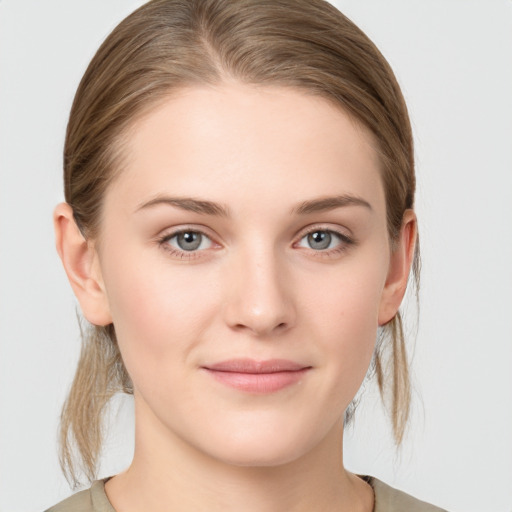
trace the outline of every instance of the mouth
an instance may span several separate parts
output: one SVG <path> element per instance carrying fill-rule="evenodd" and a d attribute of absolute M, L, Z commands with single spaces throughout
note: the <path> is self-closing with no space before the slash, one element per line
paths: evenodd
<path fill-rule="evenodd" d="M 293 361 L 281 359 L 275 359 L 262 361 L 258 361 L 250 359 L 233 359 L 201 367 L 216 380 L 225 385 L 247 393 L 262 394 L 273 393 L 300 382 L 312 367 L 301 364 Z"/>

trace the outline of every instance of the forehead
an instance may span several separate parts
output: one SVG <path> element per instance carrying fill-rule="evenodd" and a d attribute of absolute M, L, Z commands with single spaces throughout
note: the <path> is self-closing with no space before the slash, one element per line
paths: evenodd
<path fill-rule="evenodd" d="M 186 88 L 171 96 L 134 124 L 126 135 L 124 165 L 116 180 L 115 193 L 124 192 L 126 201 L 132 204 L 150 199 L 152 195 L 167 193 L 174 195 L 199 196 L 224 202 L 228 200 L 247 206 L 252 198 L 271 199 L 280 203 L 303 200 L 305 196 L 317 196 L 348 193 L 365 196 L 378 206 L 383 200 L 378 157 L 371 135 L 343 111 L 324 98 L 286 87 L 262 87 L 237 84 L 219 86 Z"/>

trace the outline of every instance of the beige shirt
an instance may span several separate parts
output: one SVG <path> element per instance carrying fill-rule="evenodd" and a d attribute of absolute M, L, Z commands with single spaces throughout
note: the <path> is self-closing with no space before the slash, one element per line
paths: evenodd
<path fill-rule="evenodd" d="M 416 499 L 405 493 L 391 487 L 376 478 L 370 477 L 362 477 L 373 487 L 375 498 L 374 512 L 446 512 L 445 510 Z M 79 492 L 47 510 L 46 512 L 115 512 L 115 510 L 109 501 L 105 491 L 104 485 L 107 479 L 94 482 L 90 489 Z"/>

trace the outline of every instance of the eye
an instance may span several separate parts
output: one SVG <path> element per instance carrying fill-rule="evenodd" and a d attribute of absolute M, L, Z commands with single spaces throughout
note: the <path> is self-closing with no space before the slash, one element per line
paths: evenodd
<path fill-rule="evenodd" d="M 344 236 L 329 230 L 315 230 L 302 237 L 298 244 L 299 247 L 304 247 L 318 251 L 323 251 L 336 248 L 344 242 Z"/>
<path fill-rule="evenodd" d="M 198 231 L 188 230 L 186 231 L 182 231 L 166 237 L 162 242 L 164 242 L 181 251 L 190 252 L 208 249 L 212 247 L 213 243 L 209 237 Z"/>

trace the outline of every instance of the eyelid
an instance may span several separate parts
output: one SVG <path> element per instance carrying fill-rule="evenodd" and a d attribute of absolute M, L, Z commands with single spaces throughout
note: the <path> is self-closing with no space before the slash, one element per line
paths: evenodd
<path fill-rule="evenodd" d="M 319 223 L 321 224 L 316 224 L 310 225 L 300 230 L 296 237 L 297 241 L 301 239 L 308 235 L 318 231 L 322 231 L 334 233 L 344 240 L 347 241 L 355 241 L 354 238 L 348 229 L 344 229 L 339 226 L 335 226 Z"/>
<path fill-rule="evenodd" d="M 347 251 L 349 248 L 357 243 L 353 236 L 348 234 L 340 227 L 334 227 L 331 225 L 318 224 L 314 225 L 310 225 L 299 232 L 293 245 L 295 247 L 307 251 L 315 257 L 330 257 L 338 255 L 343 252 Z M 336 247 L 328 249 L 318 250 L 297 245 L 304 239 L 304 238 L 313 233 L 321 231 L 331 233 L 339 238 L 340 242 Z"/>
<path fill-rule="evenodd" d="M 194 259 L 200 257 L 204 257 L 205 253 L 213 249 L 217 249 L 222 246 L 216 241 L 216 237 L 211 234 L 209 230 L 201 226 L 193 225 L 182 225 L 164 230 L 155 237 L 155 241 L 161 248 L 172 256 L 178 257 L 180 259 Z M 190 232 L 198 233 L 210 240 L 212 246 L 207 248 L 190 251 L 183 250 L 173 245 L 167 243 L 167 242 L 180 234 Z"/>

